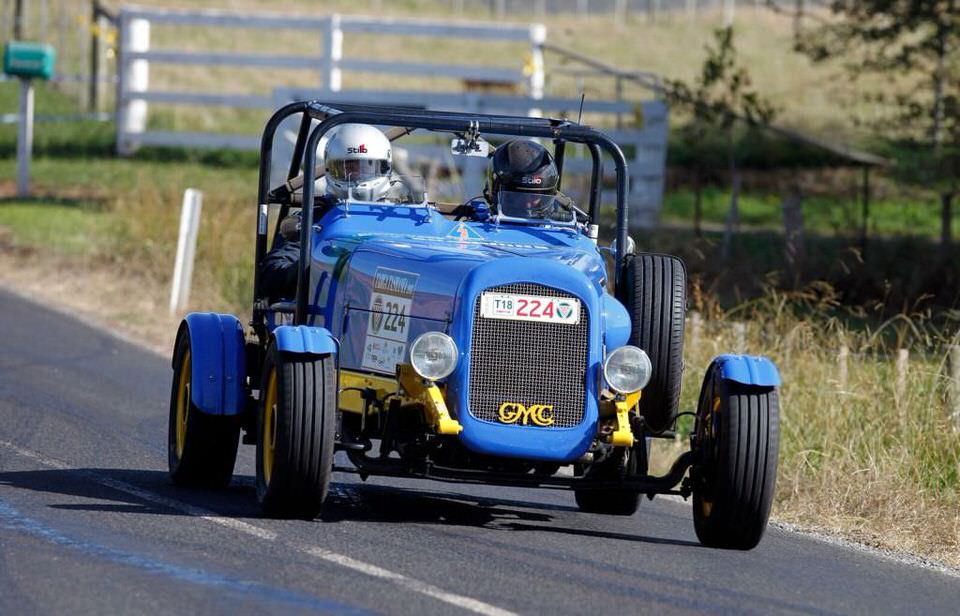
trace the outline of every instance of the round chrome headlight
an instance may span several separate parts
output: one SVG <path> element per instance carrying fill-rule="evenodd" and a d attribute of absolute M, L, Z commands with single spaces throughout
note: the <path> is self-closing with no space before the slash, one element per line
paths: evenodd
<path fill-rule="evenodd" d="M 608 355 L 603 366 L 605 380 L 609 387 L 619 393 L 632 393 L 640 390 L 648 384 L 652 374 L 652 364 L 646 353 L 638 347 L 627 345 L 615 350 Z"/>
<path fill-rule="evenodd" d="M 451 337 L 441 332 L 428 332 L 419 336 L 413 343 L 410 350 L 410 359 L 413 369 L 423 378 L 434 381 L 446 377 L 454 371 L 458 362 L 458 350 L 455 343 Z"/>

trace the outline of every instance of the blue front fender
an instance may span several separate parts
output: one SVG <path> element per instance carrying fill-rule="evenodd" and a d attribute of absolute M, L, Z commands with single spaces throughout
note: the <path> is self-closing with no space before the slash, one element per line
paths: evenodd
<path fill-rule="evenodd" d="M 212 313 L 190 313 L 181 324 L 179 337 L 185 328 L 189 336 L 192 360 L 191 379 L 191 398 L 194 405 L 204 413 L 216 415 L 238 415 L 243 411 L 246 399 L 246 360 L 244 348 L 245 344 L 242 325 L 235 316 Z"/>
<path fill-rule="evenodd" d="M 338 351 L 338 343 L 329 330 L 319 327 L 302 325 L 298 326 L 284 326 L 276 327 L 273 332 L 278 350 L 282 352 L 302 354 L 321 355 L 336 355 Z"/>
<path fill-rule="evenodd" d="M 779 372 L 775 364 L 769 359 L 765 357 L 736 354 L 725 354 L 717 357 L 712 361 L 719 367 L 721 378 L 746 385 L 773 387 L 781 386 L 781 380 Z"/>

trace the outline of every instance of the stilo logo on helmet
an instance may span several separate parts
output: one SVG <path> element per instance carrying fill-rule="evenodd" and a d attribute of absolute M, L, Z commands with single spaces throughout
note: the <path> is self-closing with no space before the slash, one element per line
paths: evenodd
<path fill-rule="evenodd" d="M 539 186 L 543 184 L 543 178 L 536 176 L 524 176 L 520 179 L 522 184 Z"/>
<path fill-rule="evenodd" d="M 350 154 L 366 154 L 368 151 L 365 144 L 361 144 L 357 147 L 348 147 L 346 151 Z"/>

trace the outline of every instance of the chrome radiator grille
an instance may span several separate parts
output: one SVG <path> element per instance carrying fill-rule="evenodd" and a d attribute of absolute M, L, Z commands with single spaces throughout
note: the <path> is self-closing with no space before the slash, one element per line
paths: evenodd
<path fill-rule="evenodd" d="M 588 365 L 589 339 L 589 315 L 582 305 L 580 322 L 576 325 L 487 318 L 480 316 L 480 296 L 477 296 L 474 309 L 474 328 L 472 333 L 469 393 L 469 411 L 475 418 L 497 423 L 500 405 L 506 402 L 527 405 L 553 405 L 553 428 L 577 426 L 584 417 L 586 372 Z M 538 284 L 516 283 L 485 289 L 490 292 L 574 298 L 571 294 Z"/>

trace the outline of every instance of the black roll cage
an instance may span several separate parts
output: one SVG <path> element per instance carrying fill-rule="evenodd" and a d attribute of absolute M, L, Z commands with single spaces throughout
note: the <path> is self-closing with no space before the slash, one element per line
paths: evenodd
<path fill-rule="evenodd" d="M 267 250 L 267 205 L 281 200 L 286 207 L 290 201 L 271 198 L 270 175 L 275 133 L 285 119 L 297 113 L 303 113 L 288 172 L 288 181 L 296 178 L 303 169 L 302 204 L 313 204 L 316 169 L 316 152 L 321 137 L 335 126 L 346 123 L 361 123 L 464 134 L 488 134 L 553 139 L 556 149 L 558 169 L 561 175 L 566 142 L 586 144 L 591 154 L 592 166 L 588 225 L 598 225 L 602 174 L 602 151 L 606 151 L 613 161 L 616 169 L 617 221 L 616 229 L 615 284 L 618 284 L 626 255 L 628 228 L 628 205 L 627 200 L 628 170 L 623 152 L 609 136 L 588 126 L 561 119 L 540 118 L 434 111 L 412 108 L 346 104 L 328 104 L 317 101 L 303 101 L 289 104 L 276 111 L 268 121 L 261 138 L 254 290 L 253 326 L 262 343 L 265 339 L 264 311 L 268 308 L 265 297 L 259 295 L 260 264 Z M 309 286 L 313 207 L 303 207 L 300 235 L 300 251 L 296 306 L 272 306 L 278 312 L 293 312 L 295 325 L 306 324 L 309 310 Z M 321 122 L 311 131 L 312 119 Z"/>

